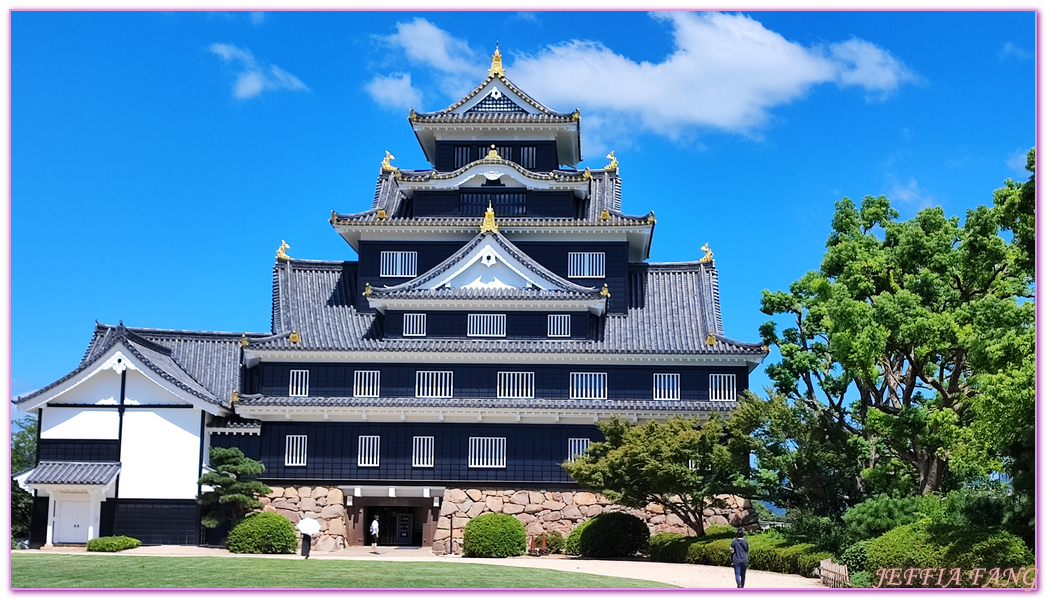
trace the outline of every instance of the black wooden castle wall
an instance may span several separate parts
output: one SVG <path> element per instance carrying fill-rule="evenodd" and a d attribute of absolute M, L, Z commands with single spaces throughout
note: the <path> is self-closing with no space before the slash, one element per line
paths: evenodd
<path fill-rule="evenodd" d="M 480 339 L 548 339 L 548 312 L 529 311 L 527 312 L 497 312 L 506 315 L 506 335 L 502 338 L 476 338 Z M 480 314 L 480 311 L 440 311 L 429 313 L 433 316 L 426 318 L 426 337 L 439 338 L 468 338 L 468 314 Z M 588 312 L 558 312 L 554 314 L 570 314 L 570 339 L 591 339 L 598 323 L 596 317 Z M 416 313 L 421 311 L 390 311 L 386 312 L 383 324 L 383 332 L 386 339 L 403 337 L 403 315 L 407 312 Z"/>

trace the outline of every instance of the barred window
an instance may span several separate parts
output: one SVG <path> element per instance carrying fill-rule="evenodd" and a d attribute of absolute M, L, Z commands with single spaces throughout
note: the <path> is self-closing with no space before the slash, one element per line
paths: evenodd
<path fill-rule="evenodd" d="M 564 314 L 550 314 L 548 317 L 548 324 L 547 337 L 570 337 L 570 315 Z"/>
<path fill-rule="evenodd" d="M 412 467 L 434 467 L 434 436 L 413 436 Z"/>
<path fill-rule="evenodd" d="M 307 435 L 285 435 L 285 466 L 307 466 Z"/>
<path fill-rule="evenodd" d="M 568 461 L 574 461 L 579 456 L 583 454 L 590 444 L 591 442 L 589 438 L 569 438 L 568 443 Z"/>
<path fill-rule="evenodd" d="M 583 400 L 598 399 L 606 399 L 607 395 L 607 373 L 571 373 L 571 378 L 570 399 L 579 399 Z"/>
<path fill-rule="evenodd" d="M 358 467 L 376 467 L 380 466 L 380 436 L 366 435 L 360 435 L 358 445 Z"/>
<path fill-rule="evenodd" d="M 454 146 L 454 168 L 457 169 L 467 165 L 470 161 L 470 146 Z"/>
<path fill-rule="evenodd" d="M 468 324 L 467 335 L 475 337 L 505 337 L 506 333 L 506 314 L 468 314 Z"/>
<path fill-rule="evenodd" d="M 426 313 L 404 313 L 403 330 L 403 336 L 426 336 Z"/>
<path fill-rule="evenodd" d="M 498 372 L 497 391 L 497 398 L 525 398 L 529 399 L 534 398 L 534 372 Z"/>
<path fill-rule="evenodd" d="M 358 370 L 354 372 L 354 380 L 353 397 L 380 397 L 380 371 L 376 370 Z"/>
<path fill-rule="evenodd" d="M 709 399 L 712 401 L 734 401 L 737 399 L 736 386 L 736 378 L 734 374 L 711 374 L 709 382 Z"/>
<path fill-rule="evenodd" d="M 449 398 L 453 397 L 453 371 L 416 371 L 416 397 L 421 398 Z"/>
<path fill-rule="evenodd" d="M 536 146 L 522 146 L 520 149 L 520 159 L 519 164 L 524 168 L 532 170 L 536 168 Z"/>
<path fill-rule="evenodd" d="M 655 373 L 653 376 L 653 400 L 680 400 L 680 374 Z"/>
<path fill-rule="evenodd" d="M 415 277 L 417 274 L 417 259 L 418 253 L 415 251 L 382 251 L 380 258 L 381 262 L 380 269 L 380 277 Z"/>
<path fill-rule="evenodd" d="M 309 395 L 309 370 L 290 370 L 289 396 L 296 397 L 304 397 Z"/>
<path fill-rule="evenodd" d="M 604 252 L 568 252 L 568 276 L 572 278 L 600 278 L 605 277 L 605 263 L 606 261 Z"/>
<path fill-rule="evenodd" d="M 506 468 L 506 437 L 469 437 L 469 468 Z"/>

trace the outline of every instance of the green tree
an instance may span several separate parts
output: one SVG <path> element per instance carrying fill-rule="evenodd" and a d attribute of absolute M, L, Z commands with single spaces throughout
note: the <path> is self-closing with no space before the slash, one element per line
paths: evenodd
<path fill-rule="evenodd" d="M 741 481 L 747 456 L 742 457 L 725 443 L 727 432 L 723 422 L 716 415 L 700 425 L 695 419 L 673 418 L 665 422 L 652 421 L 634 425 L 616 418 L 599 424 L 605 441 L 592 443 L 583 455 L 563 464 L 567 473 L 584 488 L 602 493 L 613 501 L 634 508 L 640 508 L 655 502 L 677 516 L 699 535 L 704 535 L 703 509 L 725 505 L 716 494 L 742 492 Z"/>
<path fill-rule="evenodd" d="M 27 415 L 11 422 L 11 473 L 16 474 L 35 466 L 38 423 L 36 415 Z M 32 495 L 18 485 L 12 477 L 11 484 L 11 522 L 13 538 L 24 538 L 29 536 L 33 501 Z"/>
<path fill-rule="evenodd" d="M 271 489 L 263 483 L 257 480 L 257 475 L 264 471 L 264 466 L 258 461 L 245 457 L 241 450 L 234 448 L 221 448 L 211 447 L 209 451 L 212 471 L 205 473 L 199 480 L 199 485 L 212 487 L 211 491 L 203 492 L 198 496 L 198 502 L 210 509 L 200 520 L 205 527 L 212 528 L 216 527 L 226 520 L 231 520 L 233 525 L 237 524 L 252 510 L 258 509 L 262 506 L 257 497 L 271 493 Z"/>

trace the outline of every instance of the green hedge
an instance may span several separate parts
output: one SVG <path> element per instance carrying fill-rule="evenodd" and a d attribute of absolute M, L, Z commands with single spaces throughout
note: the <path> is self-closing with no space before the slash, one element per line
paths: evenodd
<path fill-rule="evenodd" d="M 260 554 L 294 554 L 298 546 L 297 535 L 294 527 L 290 521 L 285 517 L 276 513 L 260 512 L 248 516 L 235 526 L 229 533 L 226 544 L 227 548 L 233 553 Z"/>
<path fill-rule="evenodd" d="M 657 562 L 680 563 L 687 562 L 688 549 L 698 538 L 675 533 L 661 532 L 650 537 L 649 552 L 651 560 Z"/>
<path fill-rule="evenodd" d="M 735 529 L 723 527 L 706 529 L 711 532 L 701 537 L 688 537 L 677 534 L 659 533 L 652 537 L 650 543 L 650 557 L 653 562 L 682 562 L 720 566 L 732 565 L 731 543 L 735 536 Z M 749 568 L 753 569 L 810 576 L 822 559 L 833 557 L 829 552 L 814 552 L 811 546 L 806 544 L 793 544 L 784 539 L 778 531 L 746 535 L 749 545 Z"/>
<path fill-rule="evenodd" d="M 608 512 L 596 516 L 589 520 L 589 525 L 580 533 L 578 549 L 582 556 L 600 558 L 633 556 L 639 553 L 646 553 L 649 545 L 650 532 L 646 522 L 630 513 L 616 512 Z"/>
<path fill-rule="evenodd" d="M 580 545 L 581 535 L 584 531 L 592 522 L 590 519 L 581 523 L 570 532 L 565 542 L 565 553 L 571 555 L 581 555 Z"/>
<path fill-rule="evenodd" d="M 526 551 L 527 535 L 523 524 L 512 515 L 497 513 L 487 513 L 471 519 L 466 525 L 463 535 L 463 556 L 497 558 L 522 555 Z"/>
<path fill-rule="evenodd" d="M 108 536 L 95 538 L 87 542 L 86 550 L 90 552 L 118 552 L 123 550 L 136 548 L 140 546 L 141 542 L 137 539 L 126 536 Z"/>
<path fill-rule="evenodd" d="M 546 547 L 550 554 L 555 554 L 563 552 L 565 544 L 565 538 L 561 532 L 554 530 L 548 530 L 544 532 Z M 541 535 L 536 540 L 536 546 L 540 548 L 541 542 Z"/>

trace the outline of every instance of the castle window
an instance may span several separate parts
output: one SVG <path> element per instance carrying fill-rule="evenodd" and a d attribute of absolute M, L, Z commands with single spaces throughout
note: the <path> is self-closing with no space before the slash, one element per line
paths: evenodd
<path fill-rule="evenodd" d="M 570 315 L 564 314 L 550 314 L 548 317 L 548 324 L 547 337 L 570 337 Z"/>
<path fill-rule="evenodd" d="M 380 397 L 380 371 L 374 370 L 359 370 L 354 372 L 354 382 L 353 397 Z"/>
<path fill-rule="evenodd" d="M 534 398 L 534 372 L 498 372 L 497 393 L 497 398 L 501 399 L 508 398 L 522 398 L 529 399 Z"/>
<path fill-rule="evenodd" d="M 453 371 L 416 371 L 416 397 L 421 398 L 449 398 L 453 397 Z"/>
<path fill-rule="evenodd" d="M 680 374 L 675 374 L 655 373 L 653 376 L 653 400 L 680 400 Z"/>
<path fill-rule="evenodd" d="M 522 146 L 520 149 L 520 159 L 519 164 L 526 169 L 532 170 L 536 168 L 536 147 L 532 146 Z"/>
<path fill-rule="evenodd" d="M 417 259 L 418 253 L 415 251 L 382 251 L 380 258 L 380 277 L 415 277 L 417 274 Z"/>
<path fill-rule="evenodd" d="M 285 466 L 306 466 L 307 462 L 307 435 L 287 435 L 285 438 Z"/>
<path fill-rule="evenodd" d="M 403 336 L 426 336 L 426 315 L 423 313 L 414 314 L 413 312 L 408 314 L 404 314 L 403 331 Z"/>
<path fill-rule="evenodd" d="M 605 277 L 605 265 L 606 261 L 604 252 L 568 252 L 568 277 L 575 278 L 600 278 Z"/>
<path fill-rule="evenodd" d="M 571 373 L 571 378 L 570 399 L 575 400 L 582 400 L 607 399 L 607 373 Z"/>
<path fill-rule="evenodd" d="M 413 436 L 412 467 L 434 467 L 434 436 Z"/>
<path fill-rule="evenodd" d="M 506 314 L 469 314 L 467 334 L 473 337 L 505 337 L 506 333 Z"/>
<path fill-rule="evenodd" d="M 290 370 L 289 396 L 296 397 L 305 397 L 309 395 L 309 370 Z"/>
<path fill-rule="evenodd" d="M 454 168 L 457 169 L 463 167 L 471 162 L 470 159 L 470 146 L 454 146 Z"/>
<path fill-rule="evenodd" d="M 360 435 L 358 445 L 358 467 L 376 467 L 380 466 L 380 436 L 366 435 Z"/>
<path fill-rule="evenodd" d="M 473 468 L 506 468 L 506 437 L 469 437 L 469 460 L 468 467 Z"/>
<path fill-rule="evenodd" d="M 589 438 L 568 438 L 568 461 L 574 461 L 579 456 L 583 454 L 590 444 L 591 442 Z"/>
<path fill-rule="evenodd" d="M 736 384 L 736 378 L 734 374 L 711 374 L 709 382 L 709 399 L 712 401 L 733 401 L 737 400 Z"/>

